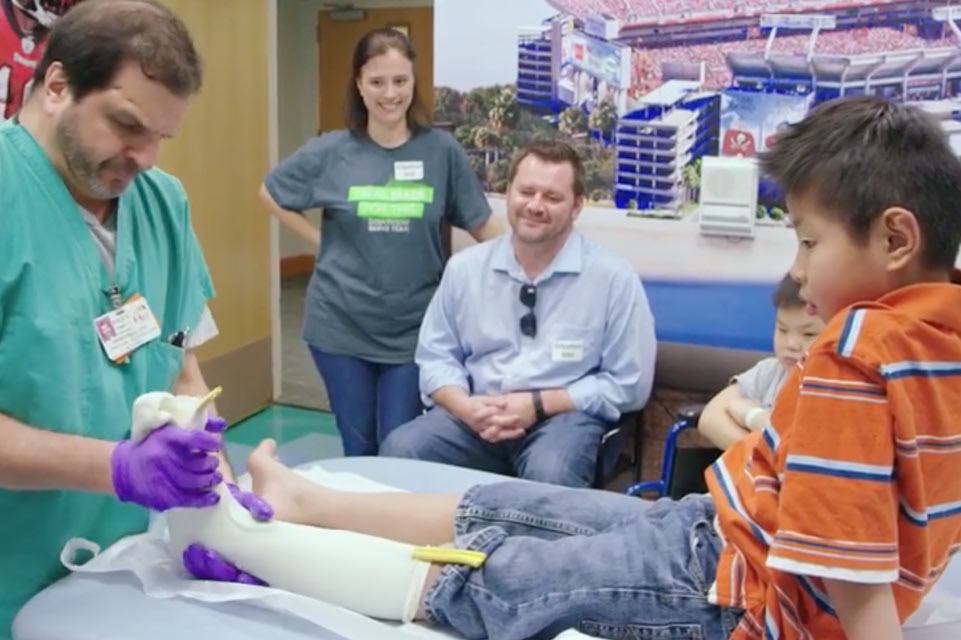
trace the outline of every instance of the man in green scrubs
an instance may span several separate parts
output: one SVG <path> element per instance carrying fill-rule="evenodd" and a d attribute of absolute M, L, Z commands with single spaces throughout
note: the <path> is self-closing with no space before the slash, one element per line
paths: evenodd
<path fill-rule="evenodd" d="M 69 11 L 55 26 L 34 76 L 32 93 L 17 117 L 0 125 L 0 550 L 0 638 L 9 637 L 14 613 L 34 594 L 65 573 L 58 556 L 67 539 L 81 536 L 104 546 L 147 527 L 148 509 L 210 505 L 217 497 L 210 489 L 228 470 L 217 471 L 220 434 L 162 427 L 140 442 L 129 441 L 132 402 L 149 390 L 201 394 L 207 391 L 186 331 L 213 324 L 205 302 L 214 294 L 207 269 L 191 227 L 188 202 L 179 181 L 153 166 L 161 140 L 178 132 L 191 96 L 200 88 L 200 62 L 185 26 L 168 9 L 149 0 L 86 0 Z M 212 432 L 223 428 L 223 421 L 211 421 Z"/>

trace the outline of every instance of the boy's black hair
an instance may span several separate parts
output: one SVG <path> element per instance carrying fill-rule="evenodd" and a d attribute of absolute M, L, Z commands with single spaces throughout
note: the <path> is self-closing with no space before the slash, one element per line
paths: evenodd
<path fill-rule="evenodd" d="M 951 150 L 939 125 L 919 109 L 872 96 L 836 99 L 819 105 L 802 120 L 778 134 L 772 147 L 760 156 L 761 170 L 774 179 L 788 195 L 811 194 L 828 211 L 840 216 L 857 242 L 865 239 L 872 224 L 887 208 L 898 206 L 910 211 L 917 217 L 923 240 L 921 259 L 925 267 L 950 268 L 954 265 L 961 239 L 961 163 Z"/>
<path fill-rule="evenodd" d="M 772 299 L 775 309 L 792 309 L 805 306 L 806 304 L 800 297 L 800 285 L 788 274 L 786 274 L 773 292 Z"/>

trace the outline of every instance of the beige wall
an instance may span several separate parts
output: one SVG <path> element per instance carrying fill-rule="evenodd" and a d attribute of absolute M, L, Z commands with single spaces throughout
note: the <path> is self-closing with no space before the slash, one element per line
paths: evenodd
<path fill-rule="evenodd" d="M 277 7 L 278 51 L 278 135 L 279 157 L 283 158 L 292 153 L 317 132 L 318 94 L 318 46 L 316 36 L 317 14 L 325 8 L 323 0 L 279 0 Z M 313 253 L 313 247 L 281 226 L 279 238 L 279 252 L 281 258 L 297 255 Z M 315 224 L 319 224 L 319 212 L 314 211 L 307 214 Z"/>
<path fill-rule="evenodd" d="M 268 15 L 272 4 L 265 0 L 163 0 L 187 23 L 204 62 L 204 83 L 201 93 L 194 99 L 180 134 L 164 146 L 158 164 L 182 180 L 192 205 L 194 227 L 205 254 L 218 296 L 210 303 L 221 335 L 198 351 L 209 381 L 226 387 L 221 408 L 228 417 L 236 417 L 268 402 L 271 398 L 270 323 L 270 258 L 268 217 L 259 210 L 255 194 L 268 165 Z"/>

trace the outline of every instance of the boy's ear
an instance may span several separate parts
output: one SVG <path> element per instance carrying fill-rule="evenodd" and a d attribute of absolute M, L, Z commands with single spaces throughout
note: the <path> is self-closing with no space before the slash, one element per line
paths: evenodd
<path fill-rule="evenodd" d="M 883 250 L 888 271 L 899 271 L 912 264 L 921 255 L 923 239 L 920 226 L 914 213 L 901 207 L 890 207 L 881 214 L 878 227 L 879 239 L 883 244 Z"/>

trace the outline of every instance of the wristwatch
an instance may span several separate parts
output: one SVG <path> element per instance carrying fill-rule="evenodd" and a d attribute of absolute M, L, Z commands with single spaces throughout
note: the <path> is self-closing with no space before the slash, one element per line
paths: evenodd
<path fill-rule="evenodd" d="M 537 423 L 544 421 L 548 417 L 544 409 L 542 398 L 540 390 L 536 389 L 531 391 L 532 399 L 536 417 Z"/>

